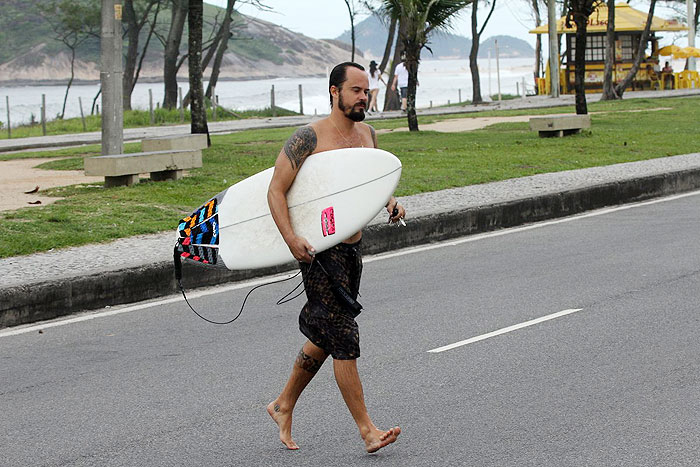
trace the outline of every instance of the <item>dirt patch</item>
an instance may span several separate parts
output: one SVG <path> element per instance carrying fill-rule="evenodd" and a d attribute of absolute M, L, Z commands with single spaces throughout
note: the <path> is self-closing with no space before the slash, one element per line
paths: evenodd
<path fill-rule="evenodd" d="M 14 210 L 23 207 L 40 206 L 50 204 L 60 199 L 56 197 L 48 197 L 40 193 L 24 194 L 33 190 L 38 186 L 40 190 L 56 187 L 85 183 L 102 182 L 104 177 L 91 177 L 85 176 L 83 171 L 51 170 L 36 169 L 36 166 L 54 159 L 41 158 L 43 159 L 20 159 L 5 161 L 0 161 L 0 211 Z M 38 201 L 42 204 L 30 204 Z"/>

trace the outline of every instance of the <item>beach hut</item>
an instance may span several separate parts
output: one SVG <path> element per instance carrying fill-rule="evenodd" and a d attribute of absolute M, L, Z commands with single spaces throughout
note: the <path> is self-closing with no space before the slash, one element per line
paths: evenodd
<path fill-rule="evenodd" d="M 615 5 L 615 64 L 613 78 L 615 82 L 621 81 L 632 67 L 634 56 L 639 46 L 648 13 L 634 9 L 625 3 Z M 603 87 L 605 59 L 607 40 L 606 35 L 608 19 L 608 8 L 606 3 L 601 3 L 589 17 L 587 25 L 586 50 L 585 57 L 586 61 L 585 86 L 587 92 L 601 92 Z M 688 28 L 675 20 L 665 20 L 654 16 L 647 46 L 647 53 L 632 83 L 632 88 L 651 88 L 659 69 L 658 40 L 662 38 L 657 33 L 664 32 L 686 31 Z M 557 31 L 559 35 L 565 34 L 565 40 L 562 45 L 564 60 L 558 60 L 563 66 L 560 72 L 561 90 L 565 93 L 574 93 L 575 47 L 576 25 L 571 20 L 570 27 L 566 27 L 566 18 L 562 17 L 557 22 Z M 548 24 L 529 31 L 533 34 L 548 34 Z M 539 83 L 541 88 L 549 89 L 549 69 L 544 83 Z"/>

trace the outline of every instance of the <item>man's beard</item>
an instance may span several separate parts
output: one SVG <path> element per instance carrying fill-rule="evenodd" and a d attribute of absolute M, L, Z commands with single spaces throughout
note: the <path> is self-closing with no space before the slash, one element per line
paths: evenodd
<path fill-rule="evenodd" d="M 342 96 L 342 94 L 339 94 L 339 98 L 338 105 L 340 110 L 343 111 L 344 115 L 350 119 L 355 122 L 362 122 L 365 118 L 365 111 L 363 107 L 360 107 L 359 110 L 355 110 L 355 107 L 349 108 L 345 106 Z"/>

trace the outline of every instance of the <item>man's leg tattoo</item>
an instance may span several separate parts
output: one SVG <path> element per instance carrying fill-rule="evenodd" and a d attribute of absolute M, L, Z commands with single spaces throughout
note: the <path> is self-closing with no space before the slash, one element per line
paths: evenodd
<path fill-rule="evenodd" d="M 295 364 L 300 368 L 311 373 L 317 373 L 321 367 L 324 361 L 322 360 L 318 360 L 307 354 L 301 349 L 296 359 Z"/>

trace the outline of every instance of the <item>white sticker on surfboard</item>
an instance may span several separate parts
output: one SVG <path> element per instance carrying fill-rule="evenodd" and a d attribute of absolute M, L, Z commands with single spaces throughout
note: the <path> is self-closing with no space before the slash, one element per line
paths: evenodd
<path fill-rule="evenodd" d="M 323 251 L 347 239 L 367 225 L 387 204 L 399 182 L 402 166 L 398 158 L 387 151 L 370 148 L 349 148 L 322 152 L 309 156 L 304 162 L 287 194 L 290 219 L 295 232 L 308 240 L 317 252 Z M 275 168 L 270 168 L 237 183 L 210 200 L 191 215 L 182 220 L 178 228 L 178 249 L 183 257 L 214 264 L 220 261 L 229 269 L 236 270 L 269 267 L 287 263 L 294 260 L 271 215 L 267 200 L 267 191 Z"/>

